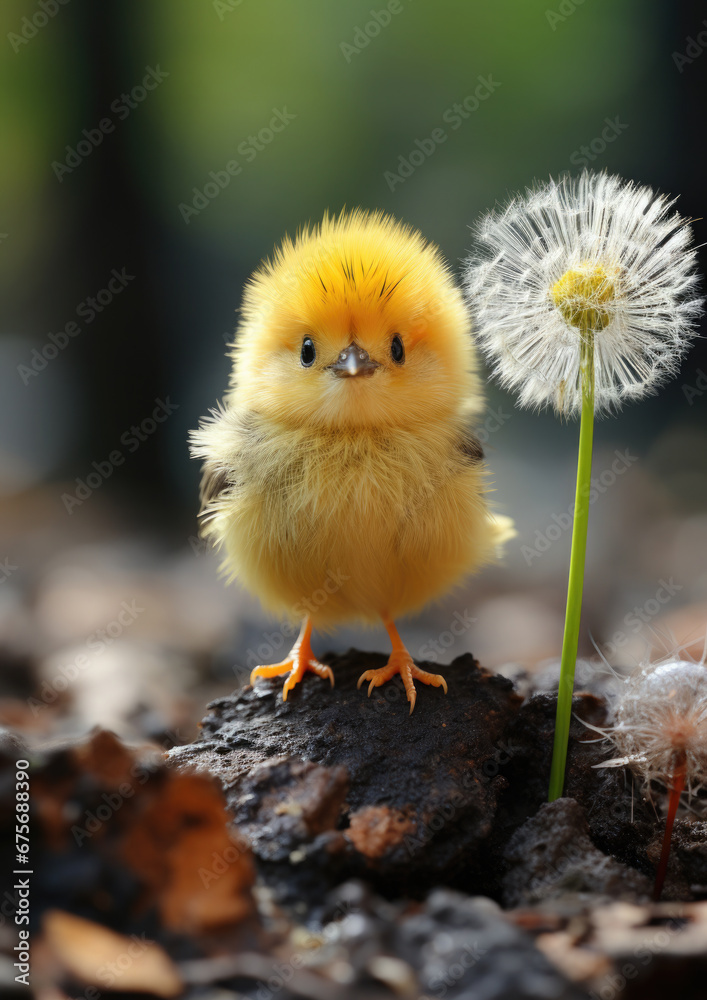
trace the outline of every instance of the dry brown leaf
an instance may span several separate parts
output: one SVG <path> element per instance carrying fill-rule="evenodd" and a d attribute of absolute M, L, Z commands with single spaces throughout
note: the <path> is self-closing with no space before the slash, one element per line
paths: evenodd
<path fill-rule="evenodd" d="M 89 813 L 83 810 L 76 818 L 74 807 L 67 808 L 68 803 L 76 799 L 78 789 L 101 791 L 111 796 L 119 805 L 110 818 L 111 822 L 100 822 L 91 832 L 91 841 L 95 845 L 121 824 L 127 821 L 135 798 L 147 789 L 148 760 L 144 754 L 127 748 L 113 733 L 103 730 L 96 730 L 85 740 L 57 754 L 53 764 L 45 774 L 41 772 L 32 778 L 32 804 L 48 842 L 56 850 L 62 850 L 73 835 L 72 825 L 83 828 Z M 105 811 L 105 796 L 99 797 L 99 805 Z"/>
<path fill-rule="evenodd" d="M 237 922 L 252 910 L 250 889 L 255 877 L 246 845 L 235 843 L 229 832 L 229 820 L 220 791 L 213 780 L 203 775 L 186 772 L 171 772 L 141 814 L 138 823 L 126 834 L 121 852 L 124 860 L 150 888 L 150 902 L 156 899 L 165 926 L 178 931 L 193 932 Z"/>
<path fill-rule="evenodd" d="M 236 923 L 253 910 L 250 888 L 255 878 L 247 845 L 234 843 L 222 794 L 214 778 L 170 769 L 143 749 L 128 748 L 111 732 L 97 730 L 86 741 L 58 753 L 50 769 L 33 777 L 32 799 L 46 839 L 56 849 L 62 849 L 70 838 L 80 838 L 81 845 L 102 855 L 110 865 L 122 864 L 139 877 L 143 890 L 140 901 L 143 907 L 157 906 L 165 925 L 173 930 L 191 933 Z"/>
<path fill-rule="evenodd" d="M 607 974 L 611 971 L 611 965 L 606 956 L 584 947 L 577 945 L 574 936 L 565 931 L 539 934 L 535 940 L 536 945 L 557 968 L 573 981 L 583 982 L 591 979 L 595 979 Z"/>
<path fill-rule="evenodd" d="M 59 910 L 46 912 L 43 919 L 44 937 L 50 949 L 68 972 L 86 984 L 100 988 L 124 991 L 143 991 L 167 998 L 177 996 L 182 990 L 182 981 L 173 962 L 158 944 L 137 935 L 126 937 L 93 922 Z"/>

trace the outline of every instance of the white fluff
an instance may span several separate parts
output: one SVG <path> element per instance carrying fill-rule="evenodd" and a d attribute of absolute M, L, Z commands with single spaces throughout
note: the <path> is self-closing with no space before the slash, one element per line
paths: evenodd
<path fill-rule="evenodd" d="M 595 334 L 595 412 L 617 409 L 625 400 L 641 397 L 677 371 L 681 357 L 689 346 L 703 301 L 696 291 L 695 250 L 688 221 L 671 210 L 674 200 L 614 176 L 583 171 L 579 177 L 550 181 L 513 198 L 505 207 L 487 213 L 476 226 L 477 250 L 466 261 L 464 277 L 477 340 L 503 386 L 518 391 L 520 405 L 534 407 L 552 406 L 563 414 L 577 413 L 581 409 L 580 362 L 580 330 L 567 321 L 549 293 L 553 285 L 570 269 L 598 265 L 614 277 L 614 297 L 601 308 L 608 313 L 608 324 Z"/>
<path fill-rule="evenodd" d="M 609 726 L 602 728 L 583 722 L 613 744 L 619 755 L 594 766 L 599 768 L 628 766 L 642 780 L 645 794 L 650 797 L 652 781 L 667 788 L 671 785 L 679 757 L 684 756 L 688 797 L 695 811 L 704 811 L 705 803 L 700 794 L 707 784 L 707 668 L 704 664 L 680 659 L 678 655 L 670 655 L 657 662 L 639 665 L 624 681 L 614 701 Z"/>

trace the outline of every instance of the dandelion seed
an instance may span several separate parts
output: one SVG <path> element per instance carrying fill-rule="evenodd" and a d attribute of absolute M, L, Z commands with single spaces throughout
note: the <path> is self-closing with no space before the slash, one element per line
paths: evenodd
<path fill-rule="evenodd" d="M 655 782 L 669 791 L 665 834 L 656 879 L 654 897 L 660 897 L 667 869 L 673 824 L 684 788 L 693 807 L 702 810 L 704 803 L 700 796 L 707 774 L 707 668 L 701 663 L 682 660 L 672 655 L 655 663 L 639 665 L 625 680 L 615 701 L 609 726 L 603 729 L 584 723 L 611 742 L 620 755 L 595 766 L 602 767 L 628 766 L 641 781 L 645 796 L 650 797 Z"/>
<path fill-rule="evenodd" d="M 702 664 L 670 657 L 655 663 L 639 665 L 622 684 L 613 709 L 611 726 L 605 731 L 620 754 L 648 790 L 652 781 L 668 786 L 674 773 L 676 756 L 685 755 L 687 788 L 693 796 L 707 777 L 707 668 Z M 610 766 L 614 761 L 606 761 L 600 766 Z"/>

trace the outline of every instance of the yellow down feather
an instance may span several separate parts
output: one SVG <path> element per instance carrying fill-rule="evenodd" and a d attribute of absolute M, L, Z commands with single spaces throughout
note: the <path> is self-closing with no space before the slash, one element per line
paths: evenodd
<path fill-rule="evenodd" d="M 328 628 L 348 619 L 372 623 L 410 613 L 448 592 L 468 574 L 493 559 L 499 542 L 513 533 L 508 519 L 492 516 L 486 502 L 487 474 L 472 427 L 483 406 L 467 310 L 438 249 L 410 228 L 384 215 L 358 211 L 331 218 L 285 242 L 257 271 L 246 288 L 234 346 L 231 385 L 222 406 L 193 433 L 193 454 L 204 460 L 202 531 L 223 550 L 223 571 L 246 586 L 276 615 L 293 620 L 309 615 L 315 628 Z M 370 377 L 336 378 L 330 367 L 352 341 L 380 365 Z M 309 368 L 299 359 L 304 337 L 312 338 L 317 358 Z M 404 362 L 391 358 L 391 339 L 397 335 L 404 345 Z"/>

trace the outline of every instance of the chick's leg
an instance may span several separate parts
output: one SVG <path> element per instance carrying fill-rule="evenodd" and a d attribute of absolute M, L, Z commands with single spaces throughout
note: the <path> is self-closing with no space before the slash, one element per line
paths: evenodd
<path fill-rule="evenodd" d="M 299 636 L 287 658 L 278 664 L 258 666 L 253 669 L 250 676 L 250 681 L 252 685 L 257 677 L 271 677 L 289 673 L 283 688 L 283 700 L 287 700 L 288 694 L 303 677 L 306 671 L 310 671 L 323 678 L 328 678 L 333 686 L 334 678 L 331 668 L 319 662 L 314 656 L 310 643 L 312 628 L 310 618 L 305 618 Z"/>
<path fill-rule="evenodd" d="M 379 686 L 391 679 L 397 672 L 401 675 L 410 705 L 410 715 L 414 709 L 416 700 L 416 690 L 414 684 L 414 679 L 429 685 L 442 687 L 447 694 L 447 685 L 445 680 L 440 674 L 433 674 L 422 670 L 415 665 L 411 656 L 404 644 L 393 622 L 389 620 L 384 620 L 384 624 L 392 642 L 392 652 L 386 666 L 382 668 L 367 670 L 360 677 L 357 684 L 359 688 L 365 681 L 369 681 L 368 693 L 369 697 L 374 687 Z"/>

